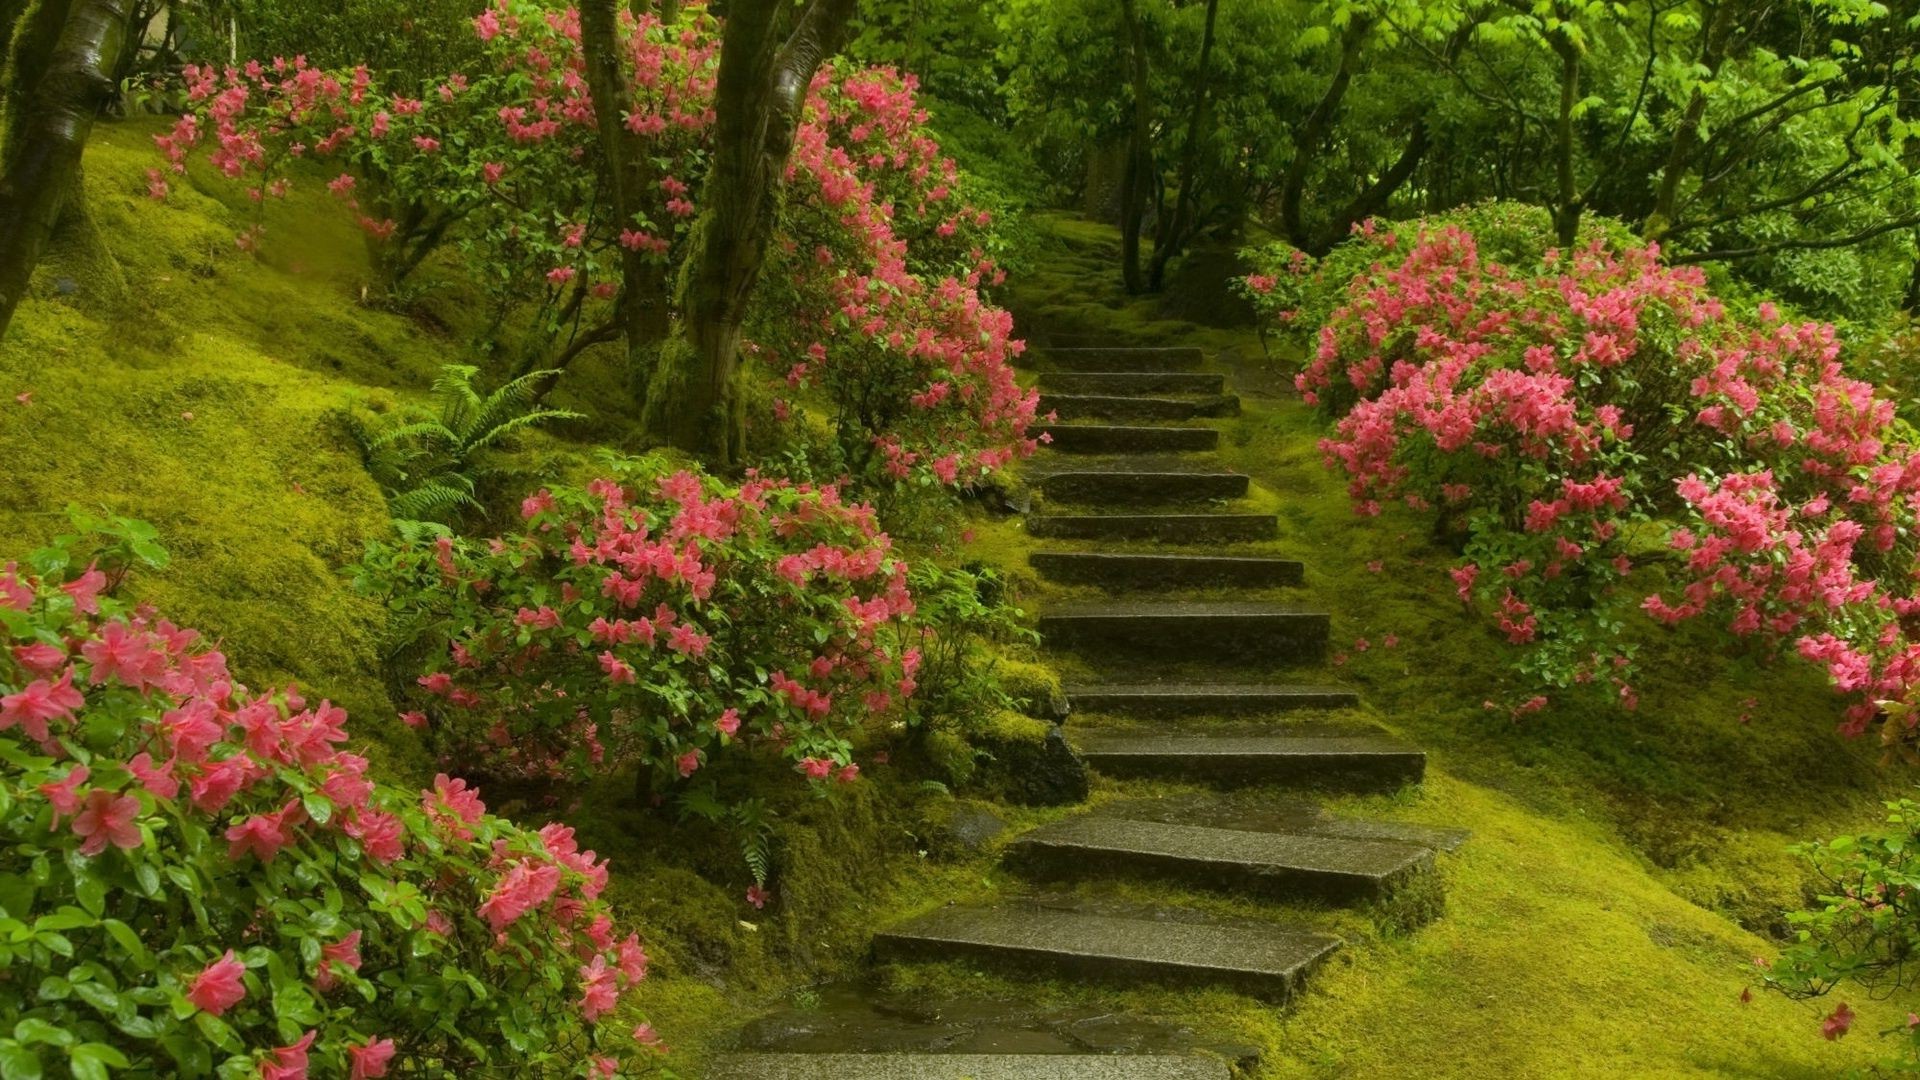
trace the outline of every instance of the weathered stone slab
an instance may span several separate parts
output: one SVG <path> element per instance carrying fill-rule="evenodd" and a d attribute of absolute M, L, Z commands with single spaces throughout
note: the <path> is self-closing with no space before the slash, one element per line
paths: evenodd
<path fill-rule="evenodd" d="M 1298 989 L 1312 969 L 1340 946 L 1337 938 L 1267 927 L 1131 918 L 1033 908 L 954 908 L 942 909 L 880 934 L 875 940 L 875 954 L 882 960 L 970 960 L 1100 978 L 1145 979 L 1189 985 L 1225 985 L 1272 1000 L 1284 1000 Z"/>
<path fill-rule="evenodd" d="M 1041 474 L 1035 482 L 1048 499 L 1070 502 L 1144 504 L 1173 504 L 1245 497 L 1249 488 L 1249 479 L 1246 475 L 1227 471 L 1152 467 L 1122 467 L 1090 469 L 1067 469 Z"/>
<path fill-rule="evenodd" d="M 1278 534 L 1277 518 L 1267 514 L 1192 513 L 1188 514 L 1096 514 L 1092 515 L 1056 514 L 1032 515 L 1025 520 L 1029 535 L 1042 538 L 1111 540 L 1154 540 L 1172 543 L 1207 543 L 1253 541 L 1276 538 Z"/>
<path fill-rule="evenodd" d="M 1119 873 L 1175 879 L 1193 885 L 1255 894 L 1275 899 L 1316 898 L 1340 903 L 1381 899 L 1410 878 L 1431 866 L 1431 849 L 1390 841 L 1232 829 L 1084 813 L 1028 831 L 1009 849 L 1008 859 L 1024 870 L 1051 877 L 1078 877 L 1091 873 Z"/>
<path fill-rule="evenodd" d="M 749 1053 L 722 1056 L 707 1074 L 710 1080 L 1229 1080 L 1227 1063 L 1205 1058 L 1173 1055 L 1051 1054 L 848 1054 Z"/>
<path fill-rule="evenodd" d="M 1036 383 L 1044 393 L 1113 396 L 1175 395 L 1223 395 L 1225 386 L 1225 375 L 1214 373 L 1157 371 L 1132 372 L 1112 371 L 1077 372 L 1049 371 L 1040 374 Z"/>
<path fill-rule="evenodd" d="M 1097 424 L 1042 424 L 1035 428 L 1036 433 L 1049 436 L 1048 447 L 1061 453 L 1177 453 L 1211 451 L 1219 447 L 1219 431 L 1206 427 L 1142 426 Z"/>
<path fill-rule="evenodd" d="M 1096 684 L 1068 686 L 1066 690 L 1071 707 L 1077 712 L 1123 715 L 1175 716 L 1179 715 L 1236 716 L 1267 714 L 1302 709 L 1340 709 L 1358 706 L 1358 694 L 1349 688 L 1285 684 L 1228 684 L 1146 683 L 1138 684 Z"/>
<path fill-rule="evenodd" d="M 1036 412 L 1041 417 L 1053 416 L 1059 421 L 1074 421 L 1091 419 L 1176 421 L 1190 419 L 1199 414 L 1200 402 L 1194 399 L 1138 396 L 1090 395 L 1042 393 Z"/>
<path fill-rule="evenodd" d="M 1070 731 L 1070 739 L 1091 768 L 1110 776 L 1188 779 L 1223 786 L 1269 783 L 1352 791 L 1385 791 L 1418 781 L 1424 776 L 1425 752 L 1384 736 L 1356 735 L 1308 735 L 1238 736 L 1193 734 L 1149 735 Z"/>
<path fill-rule="evenodd" d="M 1057 368 L 1072 371 L 1106 372 L 1117 371 L 1185 371 L 1200 368 L 1204 361 L 1203 351 L 1196 347 L 1080 347 L 1076 348 L 1051 348 L 1036 350 L 1033 355 Z"/>
<path fill-rule="evenodd" d="M 1304 660 L 1320 655 L 1326 647 L 1330 622 L 1329 614 L 1292 605 L 1246 602 L 1105 602 L 1059 605 L 1041 613 L 1038 627 L 1044 644 L 1049 648 L 1143 653 L 1156 656 L 1250 656 Z"/>
<path fill-rule="evenodd" d="M 1163 588 L 1231 585 L 1250 588 L 1297 586 L 1303 581 L 1303 564 L 1293 559 L 1180 554 L 1072 552 L 1032 552 L 1028 562 L 1043 578 L 1066 584 L 1091 584 L 1114 588 Z"/>

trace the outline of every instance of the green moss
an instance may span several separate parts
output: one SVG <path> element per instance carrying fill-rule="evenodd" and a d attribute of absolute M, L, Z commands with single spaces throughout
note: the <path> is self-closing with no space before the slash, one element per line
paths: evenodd
<path fill-rule="evenodd" d="M 1022 712 L 1028 716 L 1046 719 L 1064 715 L 1067 702 L 1058 673 L 1046 664 L 1000 656 L 994 662 L 994 672 L 1002 688 Z"/>

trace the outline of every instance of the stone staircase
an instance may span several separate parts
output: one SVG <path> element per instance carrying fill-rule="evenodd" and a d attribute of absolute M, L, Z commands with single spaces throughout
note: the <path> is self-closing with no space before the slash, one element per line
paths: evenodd
<path fill-rule="evenodd" d="M 1037 885 L 1068 887 L 992 906 L 948 906 L 879 933 L 873 949 L 882 962 L 957 961 L 1052 978 L 1228 987 L 1275 1003 L 1289 1000 L 1342 942 L 1309 926 L 1209 917 L 1182 906 L 1121 910 L 1075 897 L 1073 884 L 1104 880 L 1165 882 L 1290 906 L 1380 904 L 1432 873 L 1435 852 L 1458 846 L 1461 832 L 1335 817 L 1310 805 L 1292 791 L 1387 792 L 1422 780 L 1425 753 L 1346 713 L 1360 703 L 1351 690 L 1292 676 L 1316 671 L 1328 648 L 1330 614 L 1299 600 L 1307 568 L 1259 548 L 1279 535 L 1276 517 L 1235 505 L 1250 494 L 1249 477 L 1207 461 L 1221 437 L 1204 419 L 1238 413 L 1239 403 L 1193 348 L 1083 347 L 1042 350 L 1039 383 L 1052 447 L 1027 472 L 1039 506 L 1025 521 L 1031 535 L 1048 543 L 1030 555 L 1034 571 L 1073 598 L 1045 605 L 1038 621 L 1044 645 L 1079 676 L 1065 688 L 1072 709 L 1065 735 L 1092 771 L 1107 777 L 1181 782 L 1201 789 L 1195 795 L 1117 800 L 1030 831 L 1007 847 L 1005 864 Z M 730 1078 L 894 1077 L 929 1080 L 1020 1076 L 1126 1080 L 1227 1076 L 1220 1061 L 1180 1054 L 1003 1056 L 935 1053 L 874 1055 L 742 1054 L 726 1059 L 719 1075 Z"/>

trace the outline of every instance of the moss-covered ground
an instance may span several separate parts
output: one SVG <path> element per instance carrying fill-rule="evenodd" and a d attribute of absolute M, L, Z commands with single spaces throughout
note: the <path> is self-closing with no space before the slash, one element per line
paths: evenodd
<path fill-rule="evenodd" d="M 1117 296 L 1111 231 L 1067 219 L 1040 219 L 1030 273 L 1013 299 L 1036 324 L 1227 351 L 1249 393 L 1247 414 L 1226 424 L 1226 458 L 1256 478 L 1255 503 L 1280 513 L 1283 535 L 1269 547 L 1307 560 L 1309 593 L 1332 608 L 1346 663 L 1329 674 L 1362 689 L 1370 716 L 1433 752 L 1427 783 L 1396 797 L 1335 801 L 1335 810 L 1470 828 L 1474 838 L 1443 862 L 1444 916 L 1410 933 L 1382 913 L 1303 910 L 1285 914 L 1338 929 L 1352 944 L 1293 1009 L 1281 1012 L 1230 994 L 1005 982 L 990 974 L 935 965 L 879 972 L 895 989 L 1000 993 L 1026 1000 L 1091 1001 L 1257 1048 L 1259 1076 L 1830 1076 L 1871 1063 L 1909 1003 L 1847 999 L 1862 1015 L 1852 1036 L 1823 1042 L 1817 1021 L 1827 1008 L 1760 992 L 1752 966 L 1807 883 L 1787 843 L 1866 827 L 1906 779 L 1833 734 L 1834 704 L 1812 673 L 1716 654 L 1706 639 L 1662 638 L 1648 650 L 1639 711 L 1569 700 L 1518 721 L 1481 703 L 1510 700 L 1498 641 L 1453 600 L 1438 551 L 1413 517 L 1354 518 L 1313 452 L 1318 420 L 1275 388 L 1285 383 L 1250 331 L 1201 328 Z M 148 519 L 160 527 L 175 562 L 131 586 L 181 622 L 208 630 L 253 684 L 290 680 L 350 707 L 360 740 L 389 778 L 419 781 L 434 767 L 394 715 L 379 674 L 379 609 L 353 592 L 342 570 L 388 519 L 339 413 L 416 398 L 479 330 L 456 281 L 432 281 L 403 313 L 363 302 L 364 256 L 357 233 L 315 184 L 269 210 L 265 261 L 237 252 L 233 239 L 251 212 L 187 182 L 163 205 L 144 197 L 150 124 L 103 126 L 86 160 L 93 209 L 129 288 L 102 296 L 85 270 L 51 261 L 0 352 L 0 560 L 18 557 L 62 529 L 67 502 Z M 690 1077 L 741 1022 L 809 982 L 858 972 L 871 928 L 943 902 L 997 897 L 1025 888 L 980 853 L 941 840 L 952 797 L 876 768 L 873 780 L 825 801 L 797 797 L 781 807 L 779 902 L 760 913 L 741 902 L 746 873 L 724 838 L 649 807 L 612 782 L 561 809 L 614 864 L 613 895 L 659 959 L 635 1005 L 676 1047 L 666 1063 Z M 534 455 L 565 463 L 629 438 L 627 419 L 600 407 L 595 422 L 533 444 Z M 1230 915 L 1275 915 L 1233 899 L 1095 882 L 1072 891 L 1108 904 L 1170 901 Z M 1024 572 L 1027 539 L 1013 520 L 980 518 L 973 555 L 1006 565 L 1038 602 L 1050 596 Z M 589 358 L 557 402 L 603 406 L 610 377 Z M 1001 810 L 1015 829 L 1060 811 Z"/>

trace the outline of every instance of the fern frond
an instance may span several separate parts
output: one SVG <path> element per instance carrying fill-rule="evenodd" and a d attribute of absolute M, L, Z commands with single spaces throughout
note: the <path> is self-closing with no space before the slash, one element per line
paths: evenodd
<path fill-rule="evenodd" d="M 480 504 L 472 494 L 473 482 L 460 474 L 445 474 L 424 481 L 409 491 L 395 495 L 390 501 L 390 510 L 394 517 L 417 521 L 424 521 L 442 518 L 455 509 L 481 509 Z"/>
<path fill-rule="evenodd" d="M 517 433 L 550 420 L 581 419 L 583 414 L 560 409 L 538 409 L 509 419 L 483 432 L 467 444 L 466 451 L 470 453 L 495 446 Z"/>
<path fill-rule="evenodd" d="M 426 440 L 444 443 L 450 447 L 458 444 L 458 435 L 438 419 L 428 419 L 393 426 L 372 434 L 366 445 L 371 449 L 379 449 L 404 440 Z"/>
<path fill-rule="evenodd" d="M 481 408 L 481 398 L 471 383 L 480 370 L 475 366 L 462 364 L 445 364 L 433 385 L 433 394 L 439 407 L 441 421 L 451 432 L 462 433 L 468 430 Z"/>

